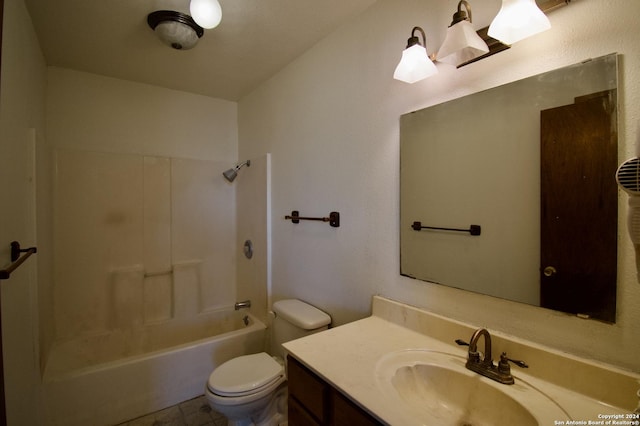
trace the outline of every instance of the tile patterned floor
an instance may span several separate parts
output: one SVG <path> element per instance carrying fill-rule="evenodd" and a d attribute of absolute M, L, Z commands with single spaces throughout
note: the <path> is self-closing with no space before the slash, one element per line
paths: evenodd
<path fill-rule="evenodd" d="M 199 397 L 183 402 L 179 404 L 123 423 L 117 426 L 227 426 L 227 419 L 221 414 L 211 409 L 203 395 Z"/>

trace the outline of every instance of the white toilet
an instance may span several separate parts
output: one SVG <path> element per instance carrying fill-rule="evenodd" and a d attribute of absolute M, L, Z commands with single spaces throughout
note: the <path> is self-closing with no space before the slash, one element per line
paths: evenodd
<path fill-rule="evenodd" d="M 327 329 L 331 319 L 329 315 L 310 305 L 296 299 L 275 301 L 273 308 L 275 315 L 272 333 L 272 350 L 275 356 L 271 356 L 265 352 L 237 357 L 222 364 L 211 373 L 206 388 L 205 394 L 210 407 L 228 417 L 228 426 L 276 426 L 287 422 L 287 392 L 282 343 Z"/>

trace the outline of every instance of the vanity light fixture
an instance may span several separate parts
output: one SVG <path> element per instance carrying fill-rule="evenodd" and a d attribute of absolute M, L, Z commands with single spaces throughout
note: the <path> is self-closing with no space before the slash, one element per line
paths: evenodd
<path fill-rule="evenodd" d="M 550 22 L 544 13 L 537 5 L 535 0 L 502 0 L 502 5 L 498 14 L 494 19 L 489 27 L 488 35 L 504 43 L 509 45 L 538 33 L 542 32 L 551 28 Z"/>
<path fill-rule="evenodd" d="M 423 29 L 419 27 L 414 27 L 410 37 L 407 42 L 407 48 L 403 51 L 401 60 L 395 70 L 393 78 L 411 84 L 424 79 L 439 72 L 436 67 L 429 57 L 426 50 L 426 38 Z M 416 31 L 420 32 L 423 40 L 421 45 L 419 38 L 415 35 Z"/>
<path fill-rule="evenodd" d="M 437 56 L 437 61 L 448 63 L 458 67 L 462 64 L 470 61 L 489 52 L 489 48 L 487 44 L 472 27 L 472 13 L 470 5 L 466 0 L 461 0 L 458 4 L 457 12 L 453 15 L 453 19 L 450 26 L 448 27 L 445 40 L 439 50 Z M 462 10 L 463 4 L 466 10 Z"/>
<path fill-rule="evenodd" d="M 166 44 L 177 50 L 185 50 L 190 49 L 195 46 L 199 38 L 203 36 L 204 30 L 189 15 L 176 11 L 160 10 L 149 14 L 147 18 L 148 25 L 153 29 L 157 36 Z"/>
<path fill-rule="evenodd" d="M 220 24 L 222 17 L 222 10 L 218 0 L 190 0 L 190 13 L 196 23 L 200 26 L 206 29 L 212 29 Z"/>

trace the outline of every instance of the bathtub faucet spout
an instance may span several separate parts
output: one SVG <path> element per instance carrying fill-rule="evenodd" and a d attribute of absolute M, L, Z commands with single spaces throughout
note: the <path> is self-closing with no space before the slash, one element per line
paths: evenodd
<path fill-rule="evenodd" d="M 250 308 L 251 306 L 251 302 L 250 300 L 246 300 L 241 302 L 236 302 L 234 306 L 235 310 L 238 310 L 242 308 Z"/>

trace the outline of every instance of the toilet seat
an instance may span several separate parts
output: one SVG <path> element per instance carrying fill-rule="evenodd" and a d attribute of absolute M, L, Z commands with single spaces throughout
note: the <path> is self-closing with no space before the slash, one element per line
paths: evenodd
<path fill-rule="evenodd" d="M 214 370 L 209 377 L 207 387 L 211 392 L 220 396 L 237 397 L 257 393 L 263 388 L 271 386 L 276 382 L 281 382 L 285 374 L 283 366 L 265 352 L 261 353 L 241 356 L 230 360 L 224 363 Z"/>

